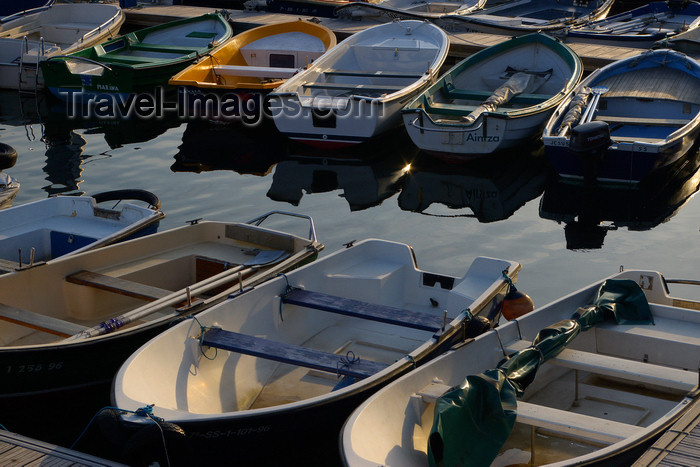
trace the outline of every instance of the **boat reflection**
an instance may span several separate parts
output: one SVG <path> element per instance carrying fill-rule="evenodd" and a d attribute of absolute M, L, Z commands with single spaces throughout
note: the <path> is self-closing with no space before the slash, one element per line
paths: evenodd
<path fill-rule="evenodd" d="M 692 151 L 691 156 L 682 159 L 667 171 L 643 182 L 638 187 L 614 187 L 574 184 L 558 179 L 547 186 L 540 204 L 540 217 L 565 224 L 566 249 L 573 250 L 601 249 L 607 232 L 623 228 L 633 231 L 649 230 L 673 217 L 681 208 L 700 188 L 700 160 L 697 156 L 697 151 Z"/>
<path fill-rule="evenodd" d="M 263 176 L 269 174 L 272 169 L 287 153 L 288 140 L 278 134 L 273 122 L 262 121 L 258 126 L 248 126 L 238 123 L 221 123 L 198 119 L 188 122 L 171 168 L 173 172 L 199 172 L 217 170 L 232 170 L 242 174 L 249 174 Z"/>
<path fill-rule="evenodd" d="M 480 222 L 484 223 L 504 220 L 512 215 L 527 202 L 541 195 L 548 180 L 553 174 L 542 149 L 540 145 L 529 150 L 502 152 L 491 157 L 473 161 L 467 164 L 451 165 L 430 156 L 423 155 L 414 168 L 404 179 L 402 189 L 398 199 L 400 209 L 421 213 L 427 215 L 453 217 L 474 217 Z M 472 213 L 460 213 L 440 214 L 428 211 L 434 203 L 443 205 L 451 210 L 469 209 Z"/>
<path fill-rule="evenodd" d="M 419 152 L 404 132 L 392 133 L 392 137 L 329 154 L 312 148 L 292 147 L 293 153 L 277 164 L 274 171 L 272 184 L 266 195 L 272 200 L 285 202 L 298 206 L 304 194 L 326 193 L 340 189 L 339 196 L 344 198 L 353 212 L 376 206 L 400 191 L 402 178 L 409 172 L 411 164 Z"/>

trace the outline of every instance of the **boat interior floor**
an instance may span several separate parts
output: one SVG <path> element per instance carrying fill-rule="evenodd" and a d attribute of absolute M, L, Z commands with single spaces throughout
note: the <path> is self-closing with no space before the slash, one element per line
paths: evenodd
<path fill-rule="evenodd" d="M 302 344 L 305 348 L 311 348 L 333 353 L 344 358 L 358 358 L 383 363 L 389 365 L 400 359 L 426 340 L 423 332 L 412 331 L 413 337 L 397 334 L 394 326 L 384 325 L 379 327 L 358 321 L 358 326 L 351 326 L 349 322 L 330 326 L 322 330 Z M 274 406 L 306 399 L 330 393 L 343 379 L 336 374 L 287 364 L 280 364 L 264 383 L 259 393 L 247 409 L 253 409 Z"/>

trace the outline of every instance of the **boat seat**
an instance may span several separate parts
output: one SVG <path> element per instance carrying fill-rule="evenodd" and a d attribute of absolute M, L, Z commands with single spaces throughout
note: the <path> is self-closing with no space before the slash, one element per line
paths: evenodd
<path fill-rule="evenodd" d="M 318 292 L 314 292 L 301 289 L 294 289 L 281 298 L 283 303 L 295 305 L 318 310 L 331 312 L 353 317 L 371 320 L 399 326 L 433 332 L 441 331 L 444 325 L 443 317 L 394 307 L 374 304 L 346 298 L 334 296 Z"/>
<path fill-rule="evenodd" d="M 457 89 L 453 87 L 449 81 L 445 81 L 443 89 L 448 98 L 453 99 L 475 100 L 481 102 L 490 97 L 493 93 L 493 91 L 469 90 Z M 533 106 L 544 102 L 551 98 L 553 95 L 545 94 L 534 94 L 523 93 L 513 96 L 507 103 L 523 104 L 524 105 Z"/>
<path fill-rule="evenodd" d="M 215 74 L 222 76 L 243 76 L 261 78 L 290 78 L 298 72 L 298 69 L 294 68 L 274 67 L 239 65 L 217 65 L 212 67 Z"/>
<path fill-rule="evenodd" d="M 615 377 L 627 380 L 657 385 L 687 392 L 693 390 L 698 382 L 698 374 L 694 372 L 658 365 L 595 353 L 568 349 L 564 349 L 561 353 L 547 362 L 572 369 L 585 371 L 601 375 Z M 532 343 L 525 341 L 518 341 L 506 349 L 513 352 L 529 347 Z"/>
<path fill-rule="evenodd" d="M 16 308 L 0 303 L 0 320 L 6 321 L 62 337 L 69 337 L 81 332 L 87 328 L 78 324 L 56 318 L 33 312 Z"/>
<path fill-rule="evenodd" d="M 594 440 L 611 443 L 619 441 L 635 434 L 644 429 L 637 426 L 561 410 L 522 401 L 517 401 L 517 421 L 521 423 Z M 423 403 L 435 404 L 442 395 L 454 388 L 439 382 L 431 382 L 414 396 L 421 399 Z"/>
<path fill-rule="evenodd" d="M 215 328 L 205 331 L 202 340 L 202 344 L 207 346 L 285 363 L 314 369 L 331 373 L 359 378 L 367 378 L 389 366 L 381 363 L 362 359 L 351 364 L 345 364 L 344 356 L 336 354 L 280 342 Z"/>
<path fill-rule="evenodd" d="M 170 53 L 185 54 L 189 54 L 202 51 L 202 47 L 177 46 L 173 46 L 157 44 L 152 44 L 142 43 L 137 43 L 129 44 L 129 48 L 133 50 L 137 50 L 159 52 Z"/>
<path fill-rule="evenodd" d="M 70 283 L 92 287 L 147 301 L 154 301 L 171 295 L 175 292 L 167 290 L 123 279 L 118 277 L 107 276 L 102 274 L 84 270 L 80 272 L 72 274 L 66 277 L 66 281 Z"/>
<path fill-rule="evenodd" d="M 608 443 L 615 443 L 640 433 L 644 428 L 638 426 L 605 419 L 530 403 L 517 401 L 517 422 L 571 435 Z"/>
<path fill-rule="evenodd" d="M 351 91 L 378 91 L 395 92 L 403 89 L 406 85 L 385 85 L 363 84 L 350 83 L 346 84 L 338 83 L 306 83 L 302 86 L 306 88 L 340 90 Z"/>
<path fill-rule="evenodd" d="M 135 65 L 144 64 L 151 64 L 171 61 L 171 58 L 162 58 L 150 57 L 136 56 L 125 54 L 106 54 L 100 61 L 106 65 L 119 64 Z"/>
<path fill-rule="evenodd" d="M 430 99 L 423 99 L 424 105 L 427 112 L 430 113 L 445 115 L 451 115 L 460 117 L 466 115 L 477 108 L 477 106 L 462 105 L 458 104 L 438 103 L 430 102 Z"/>
<path fill-rule="evenodd" d="M 338 70 L 334 69 L 330 69 L 322 71 L 326 75 L 347 76 L 360 77 L 383 78 L 413 78 L 418 79 L 424 76 L 424 74 L 413 72 L 408 72 L 392 71 L 388 72 L 384 71 L 367 72 L 363 71 Z"/>
<path fill-rule="evenodd" d="M 651 126 L 684 126 L 690 122 L 690 118 L 686 119 L 653 118 L 641 117 L 627 117 L 621 116 L 597 115 L 595 119 L 596 120 L 614 124 L 627 124 Z"/>

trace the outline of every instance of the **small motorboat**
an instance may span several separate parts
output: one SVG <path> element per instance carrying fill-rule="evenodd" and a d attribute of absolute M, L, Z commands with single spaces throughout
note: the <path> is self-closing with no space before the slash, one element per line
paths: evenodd
<path fill-rule="evenodd" d="M 656 42 L 670 39 L 680 33 L 686 33 L 695 29 L 700 25 L 700 3 L 693 1 L 655 1 L 623 13 L 606 18 L 565 29 L 560 37 L 567 42 L 586 43 L 591 43 L 603 45 L 624 46 L 646 49 L 654 46 Z"/>
<path fill-rule="evenodd" d="M 409 20 L 383 24 L 366 29 L 354 34 L 319 58 L 307 69 L 291 78 L 270 94 L 270 110 L 278 130 L 294 140 L 319 147 L 332 148 L 361 143 L 401 124 L 400 109 L 438 77 L 439 70 L 447 56 L 449 41 L 444 31 L 429 22 Z"/>
<path fill-rule="evenodd" d="M 436 19 L 439 25 L 449 30 L 498 34 L 510 37 L 534 32 L 553 33 L 568 27 L 586 23 L 606 17 L 612 6 L 614 0 L 593 0 L 586 2 L 581 2 L 577 0 L 521 0 L 509 1 L 491 0 L 486 3 L 486 8 L 462 15 L 443 15 Z"/>
<path fill-rule="evenodd" d="M 0 19 L 0 88 L 18 89 L 24 91 L 32 91 L 43 88 L 44 81 L 40 71 L 40 63 L 51 57 L 73 53 L 100 43 L 116 35 L 124 22 L 125 16 L 118 4 L 82 3 L 71 3 L 69 4 L 54 4 L 19 13 Z"/>
<path fill-rule="evenodd" d="M 55 196 L 19 205 L 0 211 L 0 272 L 7 272 L 29 268 L 41 263 L 69 254 L 75 254 L 107 245 L 130 238 L 147 235 L 157 231 L 159 222 L 166 216 L 160 208 L 160 200 L 154 194 L 144 190 L 117 190 L 89 196 Z M 109 207 L 98 205 L 101 203 L 110 203 Z M 120 209 L 114 208 L 125 200 Z"/>
<path fill-rule="evenodd" d="M 342 18 L 360 19 L 364 17 L 382 17 L 392 21 L 397 18 L 406 19 L 431 20 L 447 14 L 456 15 L 462 15 L 474 12 L 485 6 L 487 0 L 449 0 L 445 1 L 421 0 L 382 0 L 377 2 L 353 1 L 336 8 L 336 15 Z"/>
<path fill-rule="evenodd" d="M 698 356 L 700 352 L 700 322 L 697 311 L 700 302 L 673 298 L 667 290 L 670 282 L 656 271 L 627 270 L 588 286 L 475 338 L 386 386 L 362 403 L 345 423 L 341 439 L 341 455 L 346 466 L 504 465 L 631 465 L 657 437 L 670 427 L 698 398 Z"/>
<path fill-rule="evenodd" d="M 10 207 L 20 188 L 20 184 L 17 179 L 5 173 L 0 172 L 0 209 L 6 208 Z"/>
<path fill-rule="evenodd" d="M 635 56 L 614 62 L 593 72 L 561 103 L 547 122 L 542 136 L 546 153 L 553 167 L 562 177 L 592 183 L 636 184 L 654 172 L 677 161 L 689 152 L 700 134 L 700 64 L 683 53 L 665 49 L 647 51 Z"/>
<path fill-rule="evenodd" d="M 236 462 L 247 465 L 337 465 L 337 438 L 344 420 L 358 403 L 383 385 L 423 364 L 455 343 L 491 327 L 499 318 L 503 296 L 522 266 L 515 262 L 483 257 L 476 258 L 462 278 L 418 270 L 413 250 L 406 244 L 380 240 L 367 240 L 355 243 L 212 308 L 168 330 L 139 349 L 124 364 L 116 376 L 112 398 L 118 415 L 104 428 L 113 433 L 108 441 L 121 440 L 136 448 L 128 453 L 123 444 L 113 446 L 116 456 L 131 465 L 135 457 L 147 462 L 162 458 L 162 451 L 142 443 L 145 430 L 160 430 L 151 420 L 163 420 L 163 427 L 177 425 L 186 435 L 164 449 L 177 449 L 179 465 L 222 463 L 235 452 Z M 132 413 L 148 405 L 153 419 Z"/>
<path fill-rule="evenodd" d="M 228 21 L 220 13 L 208 13 L 200 16 L 173 21 L 133 32 L 69 55 L 51 57 L 40 64 L 46 84 L 52 94 L 67 101 L 74 92 L 82 92 L 88 95 L 103 94 L 126 94 L 150 91 L 159 86 L 166 86 L 172 76 L 221 45 L 232 36 L 232 29 Z"/>
<path fill-rule="evenodd" d="M 321 55 L 336 45 L 336 36 L 328 27 L 309 21 L 298 20 L 260 26 L 240 33 L 196 63 L 183 70 L 170 79 L 169 84 L 177 86 L 191 86 L 203 91 L 227 91 L 240 89 L 271 90 L 279 86 L 286 80 L 308 66 Z"/>
<path fill-rule="evenodd" d="M 44 265 L 0 276 L 0 363 L 9 376 L 0 382 L 0 411 L 3 425 L 16 431 L 47 440 L 60 436 L 68 423 L 60 413 L 84 414 L 88 400 L 102 405 L 88 408 L 93 414 L 106 403 L 114 374 L 127 357 L 146 341 L 171 326 L 173 322 L 196 314 L 231 295 L 244 294 L 252 287 L 305 261 L 311 261 L 324 246 L 316 240 L 313 220 L 306 216 L 275 211 L 245 223 L 233 223 L 202 221 L 48 262 Z M 303 228 L 309 236 L 301 236 L 262 226 L 262 222 L 280 227 Z"/>
<path fill-rule="evenodd" d="M 546 34 L 535 33 L 516 37 L 480 51 L 457 64 L 401 111 L 408 134 L 416 145 L 424 151 L 454 161 L 472 159 L 523 144 L 540 137 L 542 129 L 550 115 L 579 82 L 583 73 L 581 61 L 569 47 Z"/>

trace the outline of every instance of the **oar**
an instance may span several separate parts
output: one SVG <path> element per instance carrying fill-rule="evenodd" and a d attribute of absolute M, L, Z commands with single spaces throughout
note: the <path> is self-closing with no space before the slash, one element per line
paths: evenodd
<path fill-rule="evenodd" d="M 262 250 L 252 259 L 240 265 L 180 290 L 172 294 L 99 324 L 72 336 L 66 340 L 71 340 L 94 337 L 122 327 L 127 324 L 182 301 L 192 294 L 205 292 L 231 281 L 236 274 L 241 275 L 254 269 L 274 264 L 282 261 L 289 256 L 289 252 L 277 250 Z"/>
<path fill-rule="evenodd" d="M 610 89 L 605 86 L 596 86 L 591 89 L 592 96 L 591 101 L 588 106 L 585 110 L 580 120 L 581 124 L 589 122 L 592 118 L 598 103 L 600 96 L 605 93 Z"/>

